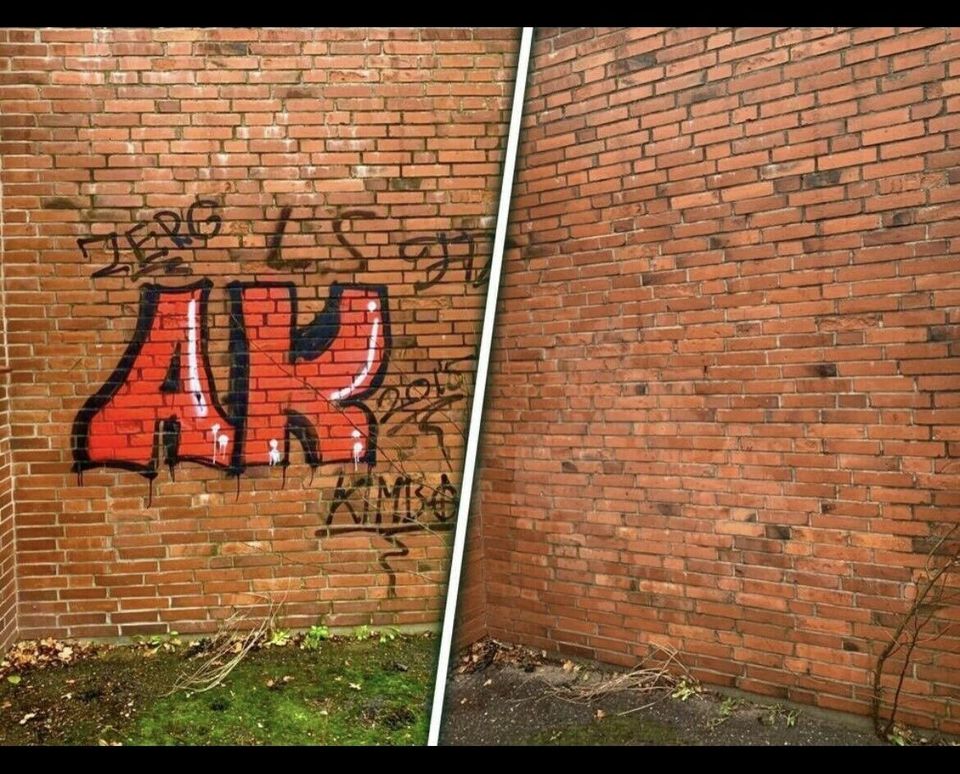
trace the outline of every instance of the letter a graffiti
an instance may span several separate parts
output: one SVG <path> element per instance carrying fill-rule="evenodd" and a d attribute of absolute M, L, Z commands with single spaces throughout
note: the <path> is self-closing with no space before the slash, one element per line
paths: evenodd
<path fill-rule="evenodd" d="M 208 279 L 179 289 L 150 285 L 141 289 L 139 316 L 134 335 L 113 374 L 79 411 L 73 426 L 74 471 L 103 466 L 131 469 L 153 478 L 162 460 L 172 467 L 183 459 L 240 474 L 247 465 L 289 465 L 290 438 L 298 439 L 310 466 L 330 462 L 375 463 L 376 420 L 361 400 L 376 390 L 385 375 L 390 338 L 386 288 L 379 286 L 333 284 L 325 309 L 303 328 L 297 328 L 296 289 L 291 283 L 233 284 L 227 286 L 230 298 L 230 388 L 223 405 L 218 400 L 207 353 L 207 305 L 212 283 Z"/>

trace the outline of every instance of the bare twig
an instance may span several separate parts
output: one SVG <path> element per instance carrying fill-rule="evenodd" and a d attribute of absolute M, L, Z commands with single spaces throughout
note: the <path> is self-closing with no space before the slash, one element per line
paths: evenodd
<path fill-rule="evenodd" d="M 212 641 L 209 657 L 196 669 L 191 673 L 181 675 L 166 696 L 171 695 L 181 690 L 196 693 L 208 691 L 221 684 L 249 653 L 252 649 L 262 642 L 269 632 L 273 629 L 277 611 L 283 603 L 283 599 L 278 605 L 271 601 L 269 611 L 256 627 L 245 632 L 243 624 L 248 620 L 247 614 L 236 612 L 224 621 Z"/>
<path fill-rule="evenodd" d="M 676 650 L 668 646 L 651 645 L 649 654 L 631 671 L 617 674 L 605 680 L 553 686 L 549 689 L 557 698 L 574 703 L 588 704 L 609 694 L 627 692 L 646 697 L 655 696 L 654 700 L 618 713 L 622 716 L 651 707 L 670 695 L 670 691 L 683 683 L 696 685 L 697 681 L 682 663 Z"/>
<path fill-rule="evenodd" d="M 913 654 L 918 645 L 930 642 L 942 636 L 943 631 L 929 638 L 922 638 L 921 634 L 933 618 L 937 610 L 953 600 L 954 595 L 947 593 L 946 588 L 950 573 L 960 568 L 960 544 L 938 568 L 936 559 L 942 546 L 953 537 L 960 527 L 959 523 L 953 525 L 934 545 L 928 553 L 922 577 L 917 581 L 917 591 L 914 601 L 904 615 L 877 660 L 873 674 L 872 717 L 876 734 L 884 741 L 889 739 L 894 727 L 903 687 Z M 891 657 L 904 648 L 903 660 L 897 679 L 896 689 L 890 704 L 889 716 L 883 720 L 883 694 L 882 681 L 885 665 Z"/>

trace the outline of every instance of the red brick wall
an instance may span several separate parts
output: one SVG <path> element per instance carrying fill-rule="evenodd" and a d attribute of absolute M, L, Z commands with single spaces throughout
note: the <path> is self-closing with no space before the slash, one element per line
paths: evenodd
<path fill-rule="evenodd" d="M 3 298 L 3 257 L 0 253 L 0 346 L 2 350 L 0 354 L 0 649 L 4 648 L 15 636 L 17 628 L 16 615 L 15 535 L 12 466 L 10 441 L 9 402 L 9 371 L 6 347 L 6 323 Z M 2 240 L 3 186 L 0 179 L 0 240 Z M 4 161 L 0 155 L 0 171 Z M 2 241 L 0 241 L 0 252 L 2 252 Z"/>
<path fill-rule="evenodd" d="M 11 368 L 12 447 L 15 454 L 20 632 L 24 635 L 113 636 L 160 630 L 209 631 L 236 608 L 281 603 L 283 625 L 436 624 L 441 606 L 479 324 L 518 36 L 515 30 L 335 30 L 235 29 L 0 30 L 0 106 L 5 284 Z M 313 472 L 300 441 L 292 438 L 289 467 L 270 464 L 269 440 L 282 458 L 288 409 L 307 415 L 325 462 Z M 250 293 L 231 304 L 227 285 L 231 282 L 292 284 Z M 206 279 L 210 296 L 158 293 L 148 286 L 179 287 Z M 340 282 L 339 327 L 319 315 Z M 129 350 L 131 380 L 112 376 L 135 339 L 143 346 Z M 171 471 L 164 462 L 173 436 L 181 460 Z M 0 548 L 9 544 L 9 517 L 1 511 Z M 360 397 L 374 419 L 348 402 Z M 111 233 L 117 234 L 118 260 L 114 267 Z"/>
<path fill-rule="evenodd" d="M 479 491 L 475 486 L 468 524 L 461 579 L 458 598 L 454 632 L 454 648 L 459 649 L 467 646 L 487 634 L 487 610 L 485 560 L 483 548 L 483 531 L 481 502 Z M 476 464 L 480 467 L 479 456 Z"/>
<path fill-rule="evenodd" d="M 0 650 L 15 637 L 17 629 L 16 614 L 16 597 L 14 511 L 12 480 L 12 462 L 10 450 L 10 429 L 8 413 L 8 376 L 4 370 L 0 375 Z"/>
<path fill-rule="evenodd" d="M 483 444 L 482 537 L 488 631 L 494 636 L 623 664 L 633 664 L 652 642 L 670 645 L 704 680 L 844 711 L 866 712 L 874 661 L 910 595 L 934 534 L 957 520 L 960 435 L 960 224 L 960 32 L 955 29 L 687 29 L 537 30 L 511 220 L 512 236 L 521 246 L 508 252 Z M 918 654 L 905 685 L 909 721 L 960 732 L 960 640 L 947 635 Z"/>

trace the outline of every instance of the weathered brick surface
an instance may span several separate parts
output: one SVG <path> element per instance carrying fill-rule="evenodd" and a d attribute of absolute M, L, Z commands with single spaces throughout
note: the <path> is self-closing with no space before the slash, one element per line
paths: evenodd
<path fill-rule="evenodd" d="M 5 367 L 0 375 L 2 394 L 0 398 L 0 650 L 15 637 L 17 628 L 16 615 L 16 596 L 14 511 L 12 469 L 10 446 L 7 388 L 7 375 Z"/>
<path fill-rule="evenodd" d="M 933 535 L 958 519 L 958 440 L 960 436 L 960 263 L 958 255 L 960 32 L 956 29 L 694 29 L 538 30 L 510 226 L 518 247 L 508 250 L 483 441 L 481 477 L 482 585 L 465 590 L 476 634 L 483 624 L 474 611 L 483 606 L 488 633 L 561 652 L 631 665 L 652 641 L 670 646 L 705 680 L 836 709 L 866 712 L 873 661 L 910 598 Z M 959 638 L 949 633 L 920 651 L 906 683 L 905 720 L 958 732 Z M 940 612 L 941 624 L 957 615 L 954 606 Z"/>
<path fill-rule="evenodd" d="M 111 637 L 163 630 L 210 631 L 236 607 L 282 602 L 283 625 L 436 624 L 442 600 L 468 404 L 518 38 L 516 30 L 234 29 L 0 30 L 0 151 L 2 155 L 4 269 L 10 364 L 10 443 L 14 454 L 20 634 Z M 133 371 L 153 381 L 145 393 L 116 393 L 113 408 L 90 404 L 137 335 L 146 341 Z M 309 414 L 326 461 L 313 472 L 296 437 L 290 443 L 290 467 L 263 465 L 282 453 L 287 408 Z M 11 517 L 8 483 L 0 483 L 0 635 L 10 627 Z M 298 360 L 287 360 L 291 325 L 306 326 L 323 308 L 336 282 L 343 286 L 339 335 L 328 348 L 329 325 L 300 337 Z M 184 296 L 176 314 L 163 306 L 137 330 L 138 314 L 151 311 L 149 286 L 179 287 L 208 279 L 210 297 Z M 143 436 L 171 416 L 179 422 L 179 454 L 206 462 L 181 460 L 171 471 Z M 231 307 L 229 282 L 292 284 Z M 364 410 L 342 401 L 371 388 L 363 402 L 380 423 L 370 484 L 363 482 L 373 438 Z M 348 299 L 349 285 L 375 286 L 369 307 Z M 408 514 L 417 530 L 389 534 Z M 97 465 L 113 458 L 141 470 Z M 0 446 L 0 482 L 10 458 Z M 232 421 L 246 416 L 245 440 Z"/>
<path fill-rule="evenodd" d="M 8 393 L 9 387 L 9 369 L 5 350 L 0 356 L 0 649 L 4 648 L 16 635 L 17 624 L 16 619 L 15 530 Z M 2 255 L 0 255 L 0 342 L 4 342 L 6 334 L 6 320 L 3 311 L 3 273 Z M 0 179 L 0 229 L 2 229 L 3 197 L 3 187 Z M 2 169 L 2 156 L 0 156 L 0 169 Z"/>

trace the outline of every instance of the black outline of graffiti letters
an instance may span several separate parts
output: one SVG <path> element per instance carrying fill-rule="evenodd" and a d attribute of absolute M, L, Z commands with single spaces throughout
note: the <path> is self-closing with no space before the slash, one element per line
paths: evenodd
<path fill-rule="evenodd" d="M 246 467 L 242 460 L 245 440 L 249 385 L 249 345 L 243 320 L 243 289 L 248 288 L 284 288 L 288 290 L 291 306 L 291 316 L 287 364 L 292 365 L 299 359 L 310 361 L 322 355 L 337 337 L 340 323 L 340 301 L 345 290 L 358 289 L 374 292 L 378 296 L 380 317 L 383 328 L 384 352 L 379 366 L 368 387 L 335 405 L 358 407 L 365 414 L 369 430 L 367 449 L 360 461 L 371 466 L 375 464 L 379 422 L 363 401 L 379 389 L 386 376 L 392 343 L 387 289 L 385 285 L 332 283 L 325 306 L 308 324 L 298 327 L 298 296 L 293 282 L 252 282 L 234 281 L 227 284 L 230 312 L 231 395 L 232 423 L 236 427 L 235 464 L 240 471 Z M 280 465 L 289 466 L 290 439 L 295 436 L 300 442 L 307 462 L 313 469 L 323 464 L 354 462 L 353 458 L 323 459 L 313 426 L 305 416 L 293 410 L 288 410 L 284 433 L 284 453 Z"/>
<path fill-rule="evenodd" d="M 262 467 L 270 463 L 245 464 L 243 455 L 249 380 L 249 346 L 242 314 L 242 292 L 245 287 L 281 287 L 287 290 L 291 306 L 291 317 L 287 363 L 292 364 L 298 359 L 312 360 L 320 356 L 336 338 L 340 328 L 339 309 L 344 290 L 357 289 L 375 293 L 379 299 L 384 348 L 380 364 L 367 388 L 337 403 L 341 406 L 356 406 L 364 413 L 369 429 L 367 448 L 361 461 L 370 466 L 375 464 L 379 424 L 374 413 L 362 402 L 380 387 L 387 373 L 392 344 L 387 287 L 383 285 L 332 283 L 323 309 L 306 325 L 298 327 L 298 297 L 296 284 L 289 282 L 231 282 L 227 286 L 230 315 L 229 351 L 230 360 L 229 385 L 225 399 L 221 401 L 208 356 L 208 307 L 213 281 L 205 279 L 176 288 L 154 284 L 141 286 L 139 312 L 134 334 L 115 369 L 98 391 L 85 401 L 75 418 L 72 428 L 73 471 L 80 474 L 87 469 L 102 467 L 132 470 L 152 479 L 158 474 L 162 448 L 165 462 L 172 468 L 181 461 L 194 462 L 238 476 L 248 467 Z M 175 415 L 156 419 L 150 463 L 143 464 L 120 460 L 91 460 L 89 449 L 90 422 L 112 399 L 127 381 L 134 365 L 153 328 L 161 293 L 192 293 L 200 289 L 199 315 L 200 352 L 211 402 L 235 432 L 230 464 L 212 462 L 209 458 L 178 454 L 179 428 Z M 291 435 L 301 441 L 308 463 L 314 468 L 321 464 L 351 462 L 352 458 L 323 459 L 318 444 L 312 444 L 310 433 L 316 434 L 308 419 L 290 410 L 285 429 L 285 452 L 283 464 L 288 466 Z M 159 389 L 169 389 L 169 379 L 164 379 Z"/>
<path fill-rule="evenodd" d="M 100 467 L 110 467 L 136 471 L 151 479 L 158 475 L 161 446 L 169 453 L 171 446 L 165 441 L 168 433 L 180 435 L 175 416 L 157 419 L 155 423 L 153 449 L 150 462 L 145 465 L 119 460 L 93 461 L 89 455 L 89 427 L 92 420 L 111 400 L 124 385 L 153 327 L 161 293 L 193 293 L 200 288 L 201 294 L 198 315 L 200 319 L 200 355 L 206 375 L 211 400 L 220 414 L 233 424 L 230 414 L 219 401 L 208 356 L 207 306 L 213 282 L 207 278 L 189 285 L 173 288 L 153 284 L 141 286 L 138 317 L 134 334 L 116 368 L 97 392 L 87 400 L 78 412 L 72 427 L 73 472 L 80 474 L 85 470 Z M 195 462 L 213 468 L 229 471 L 231 467 L 209 461 L 207 457 L 178 456 L 175 444 L 173 456 L 165 460 L 171 468 L 181 461 Z"/>

